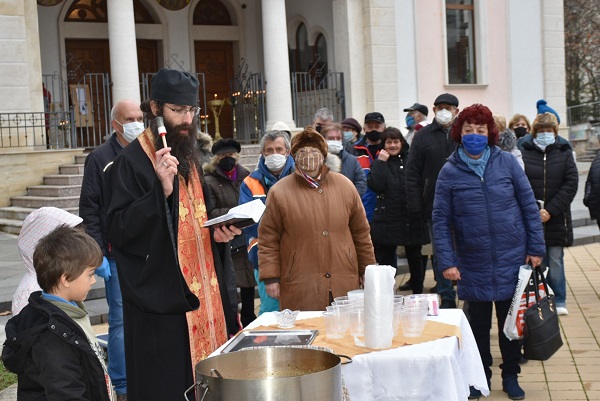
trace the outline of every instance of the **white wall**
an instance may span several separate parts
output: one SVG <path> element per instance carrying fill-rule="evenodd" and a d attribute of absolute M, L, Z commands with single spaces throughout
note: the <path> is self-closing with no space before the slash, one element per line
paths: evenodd
<path fill-rule="evenodd" d="M 5 95 L 0 97 L 0 112 L 40 112 L 44 111 L 42 92 L 40 48 L 37 15 L 37 6 L 35 0 L 21 0 L 23 1 L 0 2 L 0 92 Z"/>
<path fill-rule="evenodd" d="M 511 24 L 508 34 L 509 38 L 509 48 L 508 59 L 510 71 L 510 93 L 508 119 L 517 113 L 526 115 L 531 120 L 536 116 L 536 101 L 544 96 L 544 73 L 542 61 L 542 32 L 540 0 L 531 0 L 527 1 L 517 0 L 509 0 L 507 17 Z"/>

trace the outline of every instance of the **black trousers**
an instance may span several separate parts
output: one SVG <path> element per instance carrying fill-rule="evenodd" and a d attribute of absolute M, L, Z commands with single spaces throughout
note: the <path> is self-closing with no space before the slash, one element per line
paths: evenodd
<path fill-rule="evenodd" d="M 245 327 L 257 318 L 254 312 L 254 308 L 255 286 L 251 287 L 240 287 L 240 296 L 241 304 L 240 319 L 243 327 Z"/>
<path fill-rule="evenodd" d="M 489 302 L 469 301 L 469 308 L 468 319 L 472 329 L 478 348 L 487 379 L 490 380 L 492 375 L 491 368 L 493 361 L 490 348 L 490 335 L 492 324 L 492 307 L 495 303 L 498 330 L 499 344 L 503 362 L 500 366 L 502 373 L 502 378 L 511 377 L 516 377 L 520 372 L 520 367 L 519 362 L 521 358 L 521 341 L 512 341 L 507 338 L 503 332 L 503 328 L 511 303 L 511 299 L 501 301 Z"/>
<path fill-rule="evenodd" d="M 421 253 L 422 245 L 413 245 L 409 246 L 404 246 L 409 267 L 411 288 L 414 294 L 419 294 L 423 292 L 424 271 L 423 266 L 423 259 Z M 389 265 L 395 267 L 397 245 L 384 245 L 374 244 L 375 257 L 378 264 L 383 265 Z"/>

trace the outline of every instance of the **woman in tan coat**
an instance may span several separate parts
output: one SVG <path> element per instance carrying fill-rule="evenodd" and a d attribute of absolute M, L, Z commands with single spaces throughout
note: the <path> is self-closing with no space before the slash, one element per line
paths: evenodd
<path fill-rule="evenodd" d="M 323 161 L 327 154 L 327 145 L 323 137 L 310 126 L 304 131 L 293 138 L 291 151 L 296 163 L 296 172 L 279 181 L 268 194 L 266 209 L 259 226 L 260 246 L 258 251 L 260 270 L 260 279 L 265 281 L 268 295 L 280 299 L 280 309 L 305 310 L 323 310 L 336 297 L 344 295 L 351 290 L 360 288 L 366 265 L 376 264 L 370 234 L 370 229 L 361 200 L 352 182 L 342 175 L 330 171 Z"/>

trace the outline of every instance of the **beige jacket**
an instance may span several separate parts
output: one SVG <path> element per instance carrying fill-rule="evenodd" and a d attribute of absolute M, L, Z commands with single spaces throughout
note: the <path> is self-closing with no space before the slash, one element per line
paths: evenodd
<path fill-rule="evenodd" d="M 335 298 L 359 287 L 359 276 L 364 275 L 365 267 L 370 264 L 375 264 L 374 252 L 370 236 L 370 229 L 361 200 L 352 182 L 342 175 L 333 172 L 323 165 L 321 185 L 318 189 L 310 187 L 298 171 L 278 182 L 268 193 L 265 212 L 259 226 L 260 245 L 258 250 L 260 279 L 269 282 L 280 281 L 280 307 L 295 310 L 324 310 L 329 303 L 329 293 Z"/>

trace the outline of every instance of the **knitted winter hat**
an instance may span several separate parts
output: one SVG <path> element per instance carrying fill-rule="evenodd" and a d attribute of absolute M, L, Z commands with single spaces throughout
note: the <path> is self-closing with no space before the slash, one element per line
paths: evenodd
<path fill-rule="evenodd" d="M 536 104 L 538 116 L 539 115 L 549 112 L 555 115 L 559 125 L 560 123 L 560 118 L 558 114 L 555 110 L 548 106 L 546 101 L 543 99 L 539 99 Z"/>
<path fill-rule="evenodd" d="M 322 153 L 324 158 L 326 158 L 328 151 L 328 147 L 326 142 L 322 135 L 321 135 L 311 126 L 307 126 L 305 130 L 293 137 L 291 143 L 291 154 L 294 155 L 296 154 L 298 150 L 304 147 L 312 147 L 318 149 Z"/>

